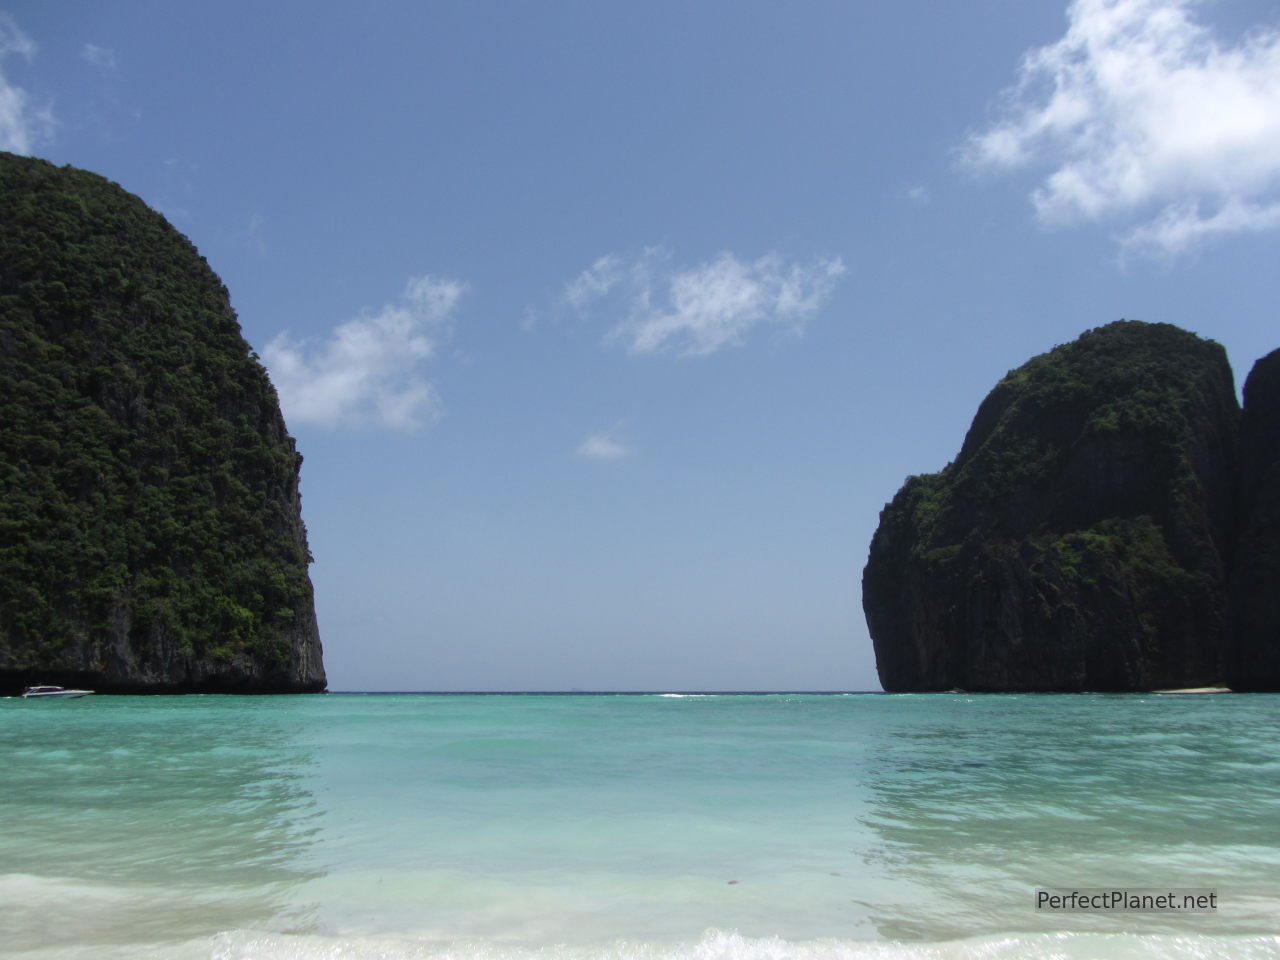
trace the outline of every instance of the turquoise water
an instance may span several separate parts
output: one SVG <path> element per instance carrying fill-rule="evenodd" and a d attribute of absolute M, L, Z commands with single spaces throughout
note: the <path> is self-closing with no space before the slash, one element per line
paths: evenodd
<path fill-rule="evenodd" d="M 62 702 L 0 701 L 0 956 L 38 958 L 532 958 L 754 958 L 1280 957 L 1280 696 L 890 696 L 868 695 L 572 696 L 331 695 L 322 697 L 89 698 Z M 1216 913 L 1168 914 L 1037 912 L 1032 901 L 1038 888 L 1216 889 Z"/>

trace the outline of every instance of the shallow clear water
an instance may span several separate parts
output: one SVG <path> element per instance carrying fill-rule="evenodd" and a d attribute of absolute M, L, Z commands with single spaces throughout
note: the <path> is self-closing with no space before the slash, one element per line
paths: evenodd
<path fill-rule="evenodd" d="M 332 695 L 323 697 L 88 698 L 61 702 L 0 701 L 0 956 L 113 958 L 506 957 L 726 958 L 835 957 L 1280 957 L 1280 696 L 885 696 L 881 695 L 557 696 Z M 1216 889 L 1219 910 L 1198 914 L 1052 913 L 1033 909 L 1037 888 Z"/>

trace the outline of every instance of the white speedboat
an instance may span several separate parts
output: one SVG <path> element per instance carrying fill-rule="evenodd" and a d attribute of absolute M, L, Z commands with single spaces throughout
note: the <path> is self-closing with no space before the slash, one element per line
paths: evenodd
<path fill-rule="evenodd" d="M 92 694 L 91 690 L 68 689 L 58 686 L 46 685 L 29 686 L 23 691 L 22 698 L 34 699 L 39 698 L 77 698 Z"/>

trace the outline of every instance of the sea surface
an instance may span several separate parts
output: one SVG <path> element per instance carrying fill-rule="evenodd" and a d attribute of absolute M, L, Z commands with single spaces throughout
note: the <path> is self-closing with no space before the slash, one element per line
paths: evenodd
<path fill-rule="evenodd" d="M 94 697 L 64 702 L 0 701 L 0 956 L 32 958 L 210 958 L 229 960 L 449 958 L 453 960 L 752 960 L 1280 957 L 1280 697 L 1265 695 L 333 695 L 283 697 Z M 1052 912 L 1034 909 L 1041 889 L 1215 891 L 1212 913 Z"/>

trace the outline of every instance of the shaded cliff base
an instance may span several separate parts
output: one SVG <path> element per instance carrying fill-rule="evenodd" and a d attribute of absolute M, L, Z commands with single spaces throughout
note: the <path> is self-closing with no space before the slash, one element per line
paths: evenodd
<path fill-rule="evenodd" d="M 0 670 L 0 697 L 18 696 L 29 686 L 48 684 L 71 688 L 92 690 L 95 694 L 114 695 L 258 694 L 322 693 L 326 691 L 325 681 L 321 679 L 300 683 L 293 677 L 283 673 L 277 676 L 223 675 L 177 681 L 162 680 L 154 682 L 111 679 L 95 671 L 53 670 Z"/>

